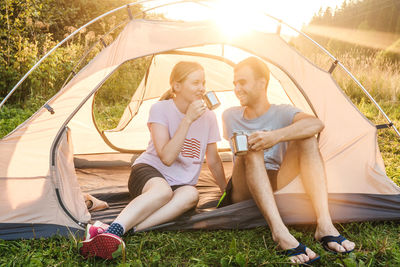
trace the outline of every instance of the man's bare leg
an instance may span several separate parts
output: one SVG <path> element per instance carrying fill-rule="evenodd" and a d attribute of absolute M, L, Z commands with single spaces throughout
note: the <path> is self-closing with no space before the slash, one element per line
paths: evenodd
<path fill-rule="evenodd" d="M 307 193 L 310 197 L 313 207 L 317 217 L 317 227 L 315 237 L 318 240 L 325 236 L 337 236 L 340 234 L 334 226 L 329 212 L 328 201 L 328 197 L 324 164 L 318 147 L 318 143 L 316 137 L 310 137 L 310 138 L 294 141 L 290 144 L 278 175 L 278 189 L 284 186 L 297 175 L 299 169 L 301 179 Z M 354 249 L 355 245 L 352 241 L 347 240 L 342 243 L 342 246 L 335 242 L 328 243 L 328 246 L 333 250 L 340 252 L 348 251 Z"/>
<path fill-rule="evenodd" d="M 237 202 L 252 198 L 253 198 L 270 227 L 274 241 L 278 243 L 281 248 L 285 250 L 295 248 L 299 245 L 299 242 L 292 236 L 282 220 L 277 207 L 270 182 L 264 164 L 263 151 L 258 152 L 250 152 L 244 157 L 237 157 L 235 163 L 232 178 L 233 187 L 232 196 L 232 201 Z M 313 251 L 308 248 L 306 251 L 307 255 L 302 254 L 291 257 L 291 261 L 302 263 L 309 261 L 317 256 Z"/>

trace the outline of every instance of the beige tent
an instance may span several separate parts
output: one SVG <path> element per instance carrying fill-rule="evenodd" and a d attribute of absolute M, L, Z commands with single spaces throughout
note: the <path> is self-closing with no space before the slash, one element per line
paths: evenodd
<path fill-rule="evenodd" d="M 130 21 L 114 42 L 104 49 L 43 107 L 11 133 L 0 141 L 0 239 L 29 238 L 80 231 L 92 219 L 111 220 L 127 201 L 126 183 L 132 158 L 146 148 L 149 137 L 146 122 L 149 108 L 168 87 L 168 76 L 173 65 L 179 60 L 191 60 L 200 62 L 206 70 L 207 89 L 216 91 L 223 105 L 215 111 L 219 119 L 224 108 L 238 104 L 232 92 L 232 68 L 235 62 L 250 55 L 255 55 L 266 61 L 273 77 L 268 92 L 273 103 L 289 103 L 319 117 L 326 126 L 319 138 L 319 145 L 326 168 L 331 212 L 334 220 L 343 222 L 361 220 L 400 219 L 400 189 L 385 175 L 385 169 L 377 144 L 376 127 L 364 117 L 342 92 L 329 72 L 315 66 L 290 46 L 277 34 L 253 31 L 240 38 L 225 38 L 212 22 L 175 22 L 140 20 Z M 94 94 L 106 79 L 126 61 L 154 54 L 147 74 L 133 96 L 117 128 L 103 133 L 97 130 L 92 117 L 92 106 Z M 216 210 L 211 208 L 218 197 L 216 186 L 206 178 L 211 175 L 204 169 L 198 186 L 200 191 L 205 193 L 199 204 L 200 213 L 184 217 L 177 221 L 161 226 L 167 229 L 252 227 L 266 224 L 252 201 L 243 202 Z M 275 195 L 284 220 L 288 223 L 311 223 L 316 220 L 300 179 L 296 179 Z M 85 205 L 82 190 L 109 201 L 111 209 L 90 214 Z M 223 158 L 229 161 L 228 142 L 222 141 L 218 145 L 224 153 Z M 230 172 L 233 163 L 225 162 L 226 172 Z M 51 108 L 55 110 L 53 114 L 47 110 Z"/>

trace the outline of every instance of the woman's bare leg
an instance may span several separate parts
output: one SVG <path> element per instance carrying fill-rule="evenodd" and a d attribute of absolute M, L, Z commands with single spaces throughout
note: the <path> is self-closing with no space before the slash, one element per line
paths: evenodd
<path fill-rule="evenodd" d="M 125 232 L 137 225 L 170 201 L 173 195 L 171 188 L 164 178 L 155 177 L 147 181 L 142 191 L 142 194 L 132 200 L 122 211 L 114 221 L 116 223 L 118 223 L 123 226 Z"/>
<path fill-rule="evenodd" d="M 196 206 L 199 198 L 198 190 L 193 186 L 181 186 L 173 192 L 173 196 L 171 200 L 162 207 L 156 211 L 139 224 L 136 226 L 136 230 L 141 230 L 157 225 L 170 221 L 187 211 Z"/>

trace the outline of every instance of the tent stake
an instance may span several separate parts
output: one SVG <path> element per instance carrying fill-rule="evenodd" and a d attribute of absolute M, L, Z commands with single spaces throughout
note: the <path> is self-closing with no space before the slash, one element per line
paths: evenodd
<path fill-rule="evenodd" d="M 337 65 L 339 61 L 336 59 L 332 64 L 329 70 L 327 71 L 331 74 L 332 74 Z"/>
<path fill-rule="evenodd" d="M 53 108 L 48 104 L 46 103 L 44 106 L 52 115 L 56 113 L 55 112 Z"/>
<path fill-rule="evenodd" d="M 394 125 L 392 122 L 387 124 L 382 124 L 376 125 L 376 128 L 379 129 L 385 129 L 390 128 Z"/>
<path fill-rule="evenodd" d="M 105 49 L 107 46 L 107 45 L 102 37 L 100 37 L 100 41 L 101 41 Z"/>
<path fill-rule="evenodd" d="M 129 5 L 126 5 L 128 11 L 128 15 L 131 21 L 132 19 L 133 21 L 133 16 Z"/>
<path fill-rule="evenodd" d="M 280 35 L 281 31 L 281 23 L 279 20 L 279 23 L 277 27 L 276 34 L 279 35 Z"/>

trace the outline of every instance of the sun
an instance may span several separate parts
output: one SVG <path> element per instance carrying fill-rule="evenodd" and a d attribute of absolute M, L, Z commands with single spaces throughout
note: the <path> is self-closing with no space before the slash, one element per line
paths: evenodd
<path fill-rule="evenodd" d="M 281 35 L 289 37 L 296 36 L 303 26 L 308 24 L 314 15 L 319 9 L 328 6 L 334 7 L 341 4 L 344 0 L 311 0 L 304 1 L 282 0 L 277 1 L 265 0 L 211 0 L 183 1 L 165 0 L 165 2 L 172 3 L 176 3 L 170 5 L 157 8 L 157 13 L 161 13 L 170 19 L 187 21 L 214 20 L 223 34 L 231 38 L 239 37 L 253 29 L 269 33 L 276 32 L 278 25 L 277 21 L 265 15 L 268 14 L 287 23 L 295 29 L 295 31 L 284 25 L 281 29 Z M 142 4 L 147 7 L 154 7 L 156 1 Z"/>
<path fill-rule="evenodd" d="M 224 35 L 231 38 L 239 37 L 253 30 L 268 32 L 272 32 L 276 30 L 277 25 L 261 11 L 262 9 L 259 1 L 248 1 L 226 0 L 221 0 L 216 2 L 213 8 L 213 15 L 212 19 L 216 22 Z"/>
<path fill-rule="evenodd" d="M 237 38 L 253 30 L 257 30 L 267 32 L 275 32 L 277 27 L 277 22 L 266 16 L 262 10 L 265 10 L 264 1 L 256 0 L 249 0 L 245 1 L 241 0 L 216 0 L 214 1 L 204 1 L 204 4 L 200 5 L 192 2 L 184 2 L 176 5 L 158 9 L 158 12 L 166 14 L 169 18 L 178 20 L 191 21 L 210 20 L 214 21 L 221 31 L 222 34 L 229 38 Z"/>

